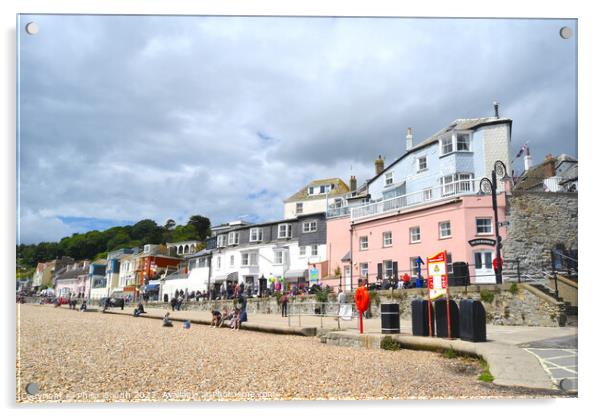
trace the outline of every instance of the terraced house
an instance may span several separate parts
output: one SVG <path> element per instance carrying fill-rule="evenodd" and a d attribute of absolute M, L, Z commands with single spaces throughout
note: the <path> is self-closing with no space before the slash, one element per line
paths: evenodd
<path fill-rule="evenodd" d="M 386 167 L 381 156 L 375 162 L 375 174 L 361 186 L 347 195 L 343 208 L 328 207 L 328 244 L 333 268 L 339 267 L 345 287 L 349 288 L 360 278 L 368 278 L 370 282 L 407 273 L 415 278 L 417 274 L 416 260 L 447 250 L 449 273 L 455 261 L 463 261 L 470 264 L 471 281 L 477 283 L 495 283 L 493 264 L 496 249 L 490 245 L 495 230 L 491 195 L 480 193 L 480 179 L 489 177 L 496 161 L 502 161 L 510 172 L 510 148 L 512 120 L 498 117 L 494 117 L 456 120 L 436 133 L 415 144 L 412 129 L 408 129 L 401 155 Z M 510 190 L 510 177 L 498 180 L 498 213 L 500 222 L 504 222 L 506 213 L 505 192 Z M 331 276 L 328 283 L 338 287 L 339 279 Z M 501 228 L 501 237 L 505 238 L 505 229 Z"/>
<path fill-rule="evenodd" d="M 212 233 L 216 240 L 216 247 L 212 254 L 211 285 L 216 289 L 228 282 L 241 282 L 254 290 L 258 289 L 260 277 L 284 277 L 287 287 L 298 286 L 308 283 L 310 274 L 319 279 L 326 275 L 328 268 L 326 245 L 325 213 L 315 213 L 302 215 L 277 221 L 254 224 L 239 222 L 233 222 L 213 228 Z"/>

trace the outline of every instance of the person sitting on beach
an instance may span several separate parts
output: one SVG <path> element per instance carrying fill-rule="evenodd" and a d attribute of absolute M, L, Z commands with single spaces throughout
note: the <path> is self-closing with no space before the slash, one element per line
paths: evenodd
<path fill-rule="evenodd" d="M 80 312 L 85 312 L 87 309 L 87 302 L 85 298 L 84 298 L 80 307 Z"/>
<path fill-rule="evenodd" d="M 233 313 L 229 313 L 227 307 L 224 307 L 222 313 L 222 319 L 218 327 L 222 327 L 222 326 L 226 320 L 231 320 L 233 315 L 231 314 Z"/>
<path fill-rule="evenodd" d="M 240 328 L 240 311 L 242 311 L 238 308 L 235 308 L 235 309 L 230 320 L 230 324 L 231 330 L 239 330 Z"/>
<path fill-rule="evenodd" d="M 170 319 L 169 318 L 170 313 L 168 312 L 166 312 L 163 318 L 163 327 L 173 327 L 173 325 Z"/>
<path fill-rule="evenodd" d="M 141 316 L 139 315 L 147 312 L 144 309 L 143 303 L 141 302 L 139 302 L 137 306 L 134 310 L 134 316 L 136 317 Z"/>
<path fill-rule="evenodd" d="M 220 311 L 218 310 L 213 310 L 212 313 L 212 318 L 211 325 L 210 327 L 214 328 L 221 324 L 222 319 L 222 315 Z"/>

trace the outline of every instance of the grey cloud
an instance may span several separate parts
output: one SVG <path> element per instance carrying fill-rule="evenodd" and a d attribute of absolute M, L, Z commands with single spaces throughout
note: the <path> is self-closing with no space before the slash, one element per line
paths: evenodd
<path fill-rule="evenodd" d="M 577 148 L 570 143 L 576 127 L 574 71 L 575 44 L 560 39 L 557 29 L 568 21 L 539 21 L 400 19 L 258 18 L 107 16 L 35 16 L 41 32 L 34 37 L 23 37 L 20 52 L 21 205 L 29 214 L 22 219 L 22 240 L 36 241 L 33 229 L 40 219 L 61 215 L 126 219 L 153 218 L 160 222 L 170 217 L 184 222 L 190 214 L 202 213 L 219 223 L 245 214 L 268 220 L 282 215 L 282 201 L 313 178 L 337 176 L 347 180 L 352 172 L 361 182 L 373 175 L 373 159 L 380 153 L 391 162 L 403 152 L 406 126 L 414 127 L 416 141 L 428 136 L 456 118 L 491 115 L 491 100 L 501 101 L 502 115 L 514 118 L 514 150 L 528 139 L 536 161 L 547 153 L 575 153 Z M 267 189 L 267 198 L 247 201 L 246 196 Z"/>

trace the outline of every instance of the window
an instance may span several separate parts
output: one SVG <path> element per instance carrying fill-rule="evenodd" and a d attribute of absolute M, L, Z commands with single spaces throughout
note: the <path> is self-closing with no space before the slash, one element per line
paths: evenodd
<path fill-rule="evenodd" d="M 230 258 L 230 265 L 232 268 L 235 264 L 235 259 L 234 255 L 231 255 Z"/>
<path fill-rule="evenodd" d="M 300 256 L 305 256 L 306 254 L 306 246 L 299 246 L 299 252 Z"/>
<path fill-rule="evenodd" d="M 309 187 L 308 192 L 309 195 L 313 195 L 314 193 L 314 187 Z"/>
<path fill-rule="evenodd" d="M 220 269 L 221 267 L 221 256 L 218 256 L 217 259 L 217 269 Z"/>
<path fill-rule="evenodd" d="M 416 278 L 418 275 L 418 267 L 417 260 L 420 258 L 418 257 L 410 257 L 410 273 L 411 277 Z"/>
<path fill-rule="evenodd" d="M 263 240 L 263 230 L 260 228 L 251 228 L 250 231 L 250 242 L 259 242 Z"/>
<path fill-rule="evenodd" d="M 453 273 L 453 265 L 452 254 L 449 252 L 446 253 L 447 261 L 447 272 L 448 276 L 452 275 Z"/>
<path fill-rule="evenodd" d="M 441 140 L 441 156 L 446 155 L 453 152 L 453 140 L 452 136 L 447 138 Z"/>
<path fill-rule="evenodd" d="M 391 172 L 385 174 L 385 186 L 393 184 L 393 173 Z"/>
<path fill-rule="evenodd" d="M 422 157 L 418 158 L 418 172 L 423 171 L 427 169 L 427 159 L 425 155 L 424 157 Z"/>
<path fill-rule="evenodd" d="M 459 133 L 457 134 L 456 147 L 457 151 L 470 151 L 470 135 L 467 133 Z"/>
<path fill-rule="evenodd" d="M 217 247 L 224 247 L 226 244 L 226 235 L 218 235 L 217 238 Z"/>
<path fill-rule="evenodd" d="M 429 189 L 425 189 L 423 192 L 423 197 L 424 201 L 428 201 L 432 199 L 432 190 L 430 187 Z"/>
<path fill-rule="evenodd" d="M 292 234 L 292 226 L 289 224 L 280 224 L 278 227 L 278 237 L 279 239 L 286 238 L 290 238 Z"/>
<path fill-rule="evenodd" d="M 197 264 L 198 263 L 194 260 L 190 260 L 192 261 L 189 261 L 188 266 L 189 271 L 196 268 Z"/>
<path fill-rule="evenodd" d="M 368 263 L 360 263 L 360 277 L 365 279 L 366 278 L 368 277 L 369 271 L 368 267 Z"/>
<path fill-rule="evenodd" d="M 442 196 L 450 195 L 458 193 L 467 192 L 473 191 L 473 179 L 474 175 L 471 173 L 455 173 L 457 174 L 448 175 L 440 178 L 440 183 L 442 186 Z"/>
<path fill-rule="evenodd" d="M 313 232 L 317 231 L 317 221 L 313 220 L 311 221 L 309 221 L 303 222 L 303 229 L 302 227 L 303 233 L 305 233 Z"/>
<path fill-rule="evenodd" d="M 312 245 L 311 248 L 311 255 L 314 256 L 318 256 L 318 245 Z"/>
<path fill-rule="evenodd" d="M 228 245 L 237 245 L 239 242 L 239 232 L 230 232 L 228 235 Z"/>
<path fill-rule="evenodd" d="M 362 236 L 359 238 L 360 246 L 360 250 L 367 250 L 368 248 L 368 236 Z"/>
<path fill-rule="evenodd" d="M 458 181 L 458 186 L 459 192 L 467 192 L 472 191 L 472 180 L 473 174 L 459 174 L 457 175 Z"/>
<path fill-rule="evenodd" d="M 491 218 L 477 218 L 476 221 L 476 228 L 477 234 L 492 234 L 492 222 Z"/>
<path fill-rule="evenodd" d="M 383 247 L 388 247 L 392 246 L 392 232 L 388 231 L 383 233 Z"/>
<path fill-rule="evenodd" d="M 241 266 L 256 266 L 257 264 L 257 253 L 253 252 L 249 252 L 245 253 L 241 253 Z"/>
<path fill-rule="evenodd" d="M 297 203 L 296 204 L 296 214 L 302 214 L 303 212 L 303 203 L 301 202 Z"/>
<path fill-rule="evenodd" d="M 410 228 L 410 243 L 419 243 L 421 238 L 420 233 L 420 228 L 421 227 L 418 226 Z"/>
<path fill-rule="evenodd" d="M 276 251 L 275 253 L 275 257 L 274 264 L 283 264 L 284 256 L 284 252 L 282 251 Z"/>
<path fill-rule="evenodd" d="M 439 222 L 439 238 L 442 239 L 451 237 L 451 225 L 450 221 Z"/>
<path fill-rule="evenodd" d="M 393 269 L 393 261 L 391 260 L 387 260 L 383 261 L 384 270 L 384 274 L 385 278 L 392 278 L 394 270 Z"/>

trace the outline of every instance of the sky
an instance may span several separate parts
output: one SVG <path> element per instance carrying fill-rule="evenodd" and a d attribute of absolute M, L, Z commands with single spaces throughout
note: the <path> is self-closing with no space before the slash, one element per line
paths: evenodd
<path fill-rule="evenodd" d="M 374 159 L 383 154 L 387 165 L 404 153 L 406 128 L 413 127 L 415 145 L 458 118 L 493 116 L 493 100 L 500 103 L 500 116 L 513 119 L 511 151 L 514 156 L 527 140 L 535 164 L 542 161 L 548 153 L 577 156 L 577 111 L 576 24 L 575 20 L 241 17 L 45 15 L 21 15 L 18 31 L 18 160 L 18 244 L 57 240 L 72 233 L 130 224 L 148 217 L 163 225 L 170 218 L 183 225 L 192 214 L 206 215 L 216 225 L 230 220 L 265 221 L 283 218 L 283 201 L 313 179 L 339 177 L 347 181 L 354 174 L 360 184 L 374 175 Z M 40 32 L 30 36 L 22 30 L 27 22 L 36 21 Z M 563 25 L 573 29 L 573 37 L 563 40 L 558 32 Z M 518 174 L 523 170 L 521 159 L 513 165 Z"/>

